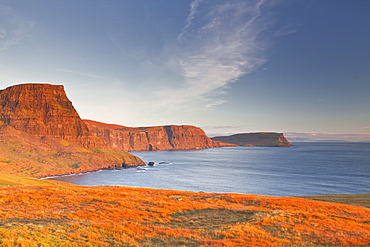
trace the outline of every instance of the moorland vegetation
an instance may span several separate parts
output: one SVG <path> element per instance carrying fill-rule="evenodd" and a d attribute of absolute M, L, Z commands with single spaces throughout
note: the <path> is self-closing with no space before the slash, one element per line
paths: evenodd
<path fill-rule="evenodd" d="M 44 176 L 84 172 L 102 169 L 112 169 L 145 164 L 142 160 L 115 147 L 91 133 L 86 123 L 82 121 L 67 97 L 62 86 L 26 84 L 13 87 L 0 91 L 0 246 L 166 246 L 370 246 L 370 222 L 369 195 L 353 196 L 325 196 L 308 198 L 276 197 L 234 194 L 200 193 L 192 192 L 111 186 L 86 187 L 37 178 Z M 171 133 L 172 137 L 176 133 L 172 130 L 167 132 L 162 129 L 155 130 L 161 133 Z M 143 129 L 137 129 L 135 135 L 142 135 Z M 128 130 L 118 130 L 123 137 Z M 197 134 L 199 140 L 207 140 Z M 110 133 L 119 133 L 110 128 Z"/>

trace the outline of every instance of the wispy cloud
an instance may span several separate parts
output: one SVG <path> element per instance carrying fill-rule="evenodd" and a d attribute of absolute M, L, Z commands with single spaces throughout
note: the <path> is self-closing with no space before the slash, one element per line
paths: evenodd
<path fill-rule="evenodd" d="M 228 90 L 230 84 L 236 81 L 241 77 L 255 70 L 265 62 L 263 53 L 267 47 L 267 43 L 261 39 L 260 34 L 266 29 L 266 21 L 262 10 L 263 0 L 255 1 L 234 0 L 230 1 L 213 1 L 193 0 L 190 5 L 190 11 L 184 27 L 178 37 L 176 48 L 173 53 L 172 62 L 175 63 L 182 79 L 182 85 L 161 91 L 159 95 L 167 97 L 162 103 L 168 105 L 175 105 L 194 103 L 209 107 L 222 104 L 226 102 L 222 97 Z"/>
<path fill-rule="evenodd" d="M 343 134 L 334 133 L 320 132 L 286 132 L 288 133 L 284 133 L 285 137 L 289 140 L 296 141 L 322 141 L 329 140 L 344 141 L 365 142 L 370 142 L 370 133 L 365 133 Z"/>
<path fill-rule="evenodd" d="M 282 27 L 275 32 L 273 36 L 275 37 L 286 36 L 296 33 L 298 28 L 300 27 L 300 25 L 296 25 L 288 24 L 290 25 L 286 25 Z"/>
<path fill-rule="evenodd" d="M 83 72 L 76 71 L 65 69 L 56 69 L 57 72 L 59 72 L 71 74 L 79 76 L 91 78 L 98 79 L 105 79 L 105 77 L 99 75 Z"/>
<path fill-rule="evenodd" d="M 192 24 L 193 20 L 195 17 L 197 13 L 197 9 L 199 5 L 203 0 L 195 0 L 190 3 L 190 12 L 186 20 L 186 24 L 182 31 L 179 35 L 178 37 L 181 39 L 188 31 L 190 27 Z"/>
<path fill-rule="evenodd" d="M 205 126 L 201 128 L 210 129 L 230 129 L 241 128 L 244 126 L 236 125 L 221 125 L 217 126 Z"/>
<path fill-rule="evenodd" d="M 25 38 L 30 35 L 31 31 L 33 30 L 35 26 L 34 22 L 25 20 L 17 15 L 12 8 L 2 5 L 0 5 L 0 52 L 8 49 L 13 46 L 17 45 Z"/>

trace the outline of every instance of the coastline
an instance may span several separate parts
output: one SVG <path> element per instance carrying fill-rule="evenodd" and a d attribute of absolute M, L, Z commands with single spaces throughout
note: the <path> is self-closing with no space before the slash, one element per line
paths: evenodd
<path fill-rule="evenodd" d="M 338 194 L 365 194 L 369 193 L 366 177 L 362 176 L 358 178 L 356 174 L 360 174 L 366 167 L 366 151 L 367 145 L 339 145 L 337 149 L 329 145 L 301 144 L 290 149 L 268 148 L 228 147 L 197 150 L 152 152 L 131 152 L 147 162 L 152 160 L 156 165 L 152 167 L 144 166 L 146 170 L 126 169 L 111 171 L 103 169 L 98 173 L 85 173 L 81 176 L 68 176 L 54 179 L 86 186 L 109 185 L 113 186 L 118 185 L 147 188 L 170 189 L 195 192 L 202 191 L 213 193 L 236 193 L 275 196 L 296 196 Z M 325 153 L 330 151 L 330 155 L 323 163 L 318 162 Z M 358 164 L 352 167 L 354 171 L 342 172 L 350 164 Z M 160 162 L 170 162 L 171 166 L 161 165 Z M 350 152 L 343 161 L 343 152 Z M 340 170 L 336 170 L 337 161 L 340 165 Z M 299 165 L 293 161 L 303 160 Z M 340 183 L 344 179 L 351 182 Z"/>
<path fill-rule="evenodd" d="M 272 197 L 285 198 L 296 198 L 313 200 L 317 201 L 334 203 L 338 203 L 355 206 L 359 206 L 363 207 L 370 208 L 370 194 L 343 194 L 337 193 L 339 194 L 330 194 L 308 195 L 299 195 L 297 196 L 293 195 L 289 196 L 275 195 L 276 196 L 268 195 L 257 195 L 260 196 Z M 226 195 L 230 194 L 247 195 L 251 195 L 247 193 L 223 192 L 219 192 L 195 191 L 171 189 L 161 188 L 141 187 L 122 185 L 97 185 L 93 187 L 117 187 L 137 189 L 138 188 L 142 189 L 157 190 L 171 190 L 176 192 L 191 193 L 219 194 L 223 194 Z M 59 180 L 54 180 L 51 178 L 65 177 L 79 175 L 100 172 L 108 169 L 101 169 L 97 171 L 86 172 L 75 174 L 70 174 L 39 178 L 43 180 L 48 180 L 60 182 L 64 182 Z M 92 187 L 88 186 L 80 185 L 65 182 L 63 183 L 74 185 L 72 186 Z M 138 167 L 128 167 L 122 169 L 134 169 Z M 116 170 L 122 170 L 121 168 Z"/>
<path fill-rule="evenodd" d="M 67 175 L 62 175 L 50 177 L 37 178 L 27 177 L 21 177 L 11 176 L 12 178 L 9 180 L 5 180 L 0 183 L 0 188 L 8 187 L 29 186 L 43 186 L 60 185 L 64 186 L 91 187 L 118 188 L 129 188 L 133 189 L 154 190 L 162 191 L 169 189 L 148 188 L 131 186 L 119 185 L 108 185 L 86 186 L 78 185 L 70 183 L 57 180 L 49 179 L 51 178 L 71 176 L 77 175 L 79 174 L 65 174 Z M 305 199 L 318 201 L 332 203 L 337 203 L 368 208 L 370 208 L 370 194 L 341 194 L 330 194 L 310 195 L 288 196 L 264 196 L 266 197 L 289 198 Z M 237 194 L 235 195 L 245 196 L 250 195 L 250 194 L 227 192 L 216 193 L 214 192 L 197 192 L 182 190 L 170 190 L 179 193 L 202 193 L 211 195 L 213 194 L 228 195 Z M 99 172 L 105 169 L 101 169 L 93 172 Z M 78 173 L 81 174 L 86 174 L 92 172 L 86 172 L 84 173 Z M 3 179 L 9 176 L 4 174 Z M 136 168 L 134 167 L 124 168 L 127 169 Z M 253 194 L 260 197 L 265 195 L 259 195 Z M 40 183 L 35 182 L 41 179 Z"/>
<path fill-rule="evenodd" d="M 95 170 L 81 172 L 73 173 L 68 173 L 48 176 L 36 177 L 34 178 L 41 179 L 47 179 L 61 177 L 75 176 L 78 175 L 94 173 L 99 172 L 105 170 L 117 170 L 132 169 L 140 167 L 144 167 L 147 165 L 139 165 L 135 166 L 126 166 L 111 168 L 99 168 Z"/>

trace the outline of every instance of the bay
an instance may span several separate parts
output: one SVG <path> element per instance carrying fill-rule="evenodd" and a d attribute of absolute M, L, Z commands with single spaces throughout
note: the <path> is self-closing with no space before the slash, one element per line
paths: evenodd
<path fill-rule="evenodd" d="M 315 195 L 324 194 L 357 194 L 370 193 L 370 143 L 339 143 L 329 142 L 305 143 L 295 143 L 290 147 L 230 147 L 194 150 L 147 152 L 130 152 L 147 162 L 155 162 L 155 166 L 150 166 L 117 170 L 106 170 L 69 176 L 54 177 L 49 179 L 67 182 L 84 186 L 115 185 L 150 188 L 183 190 L 187 191 L 220 192 L 281 196 Z"/>

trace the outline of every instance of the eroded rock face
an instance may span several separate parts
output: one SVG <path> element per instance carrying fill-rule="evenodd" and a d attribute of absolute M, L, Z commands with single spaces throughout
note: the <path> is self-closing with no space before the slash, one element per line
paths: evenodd
<path fill-rule="evenodd" d="M 95 171 L 101 169 L 117 169 L 130 166 L 140 166 L 145 164 L 142 160 L 131 154 L 112 148 L 109 144 L 93 135 L 82 120 L 67 97 L 63 86 L 44 84 L 23 84 L 10 87 L 0 91 L 0 157 L 5 161 L 2 166 L 2 171 L 11 174 L 19 174 L 40 177 Z"/>
<path fill-rule="evenodd" d="M 97 137 L 102 139 L 114 147 L 124 151 L 142 151 L 161 150 L 184 149 L 193 149 L 208 148 L 226 146 L 232 146 L 234 145 L 211 140 L 211 139 L 207 137 L 203 130 L 194 126 L 186 125 L 174 125 L 164 126 L 146 127 L 132 128 L 118 125 L 106 124 L 89 120 L 84 120 L 91 132 Z"/>
<path fill-rule="evenodd" d="M 86 125 L 81 119 L 71 102 L 67 97 L 63 86 L 59 85 L 41 84 L 22 84 L 7 88 L 0 91 L 0 121 L 18 130 L 41 137 L 44 136 L 69 140 L 75 140 L 81 143 L 84 147 L 93 148 L 97 146 L 108 146 L 104 142 L 94 137 L 89 131 Z"/>

